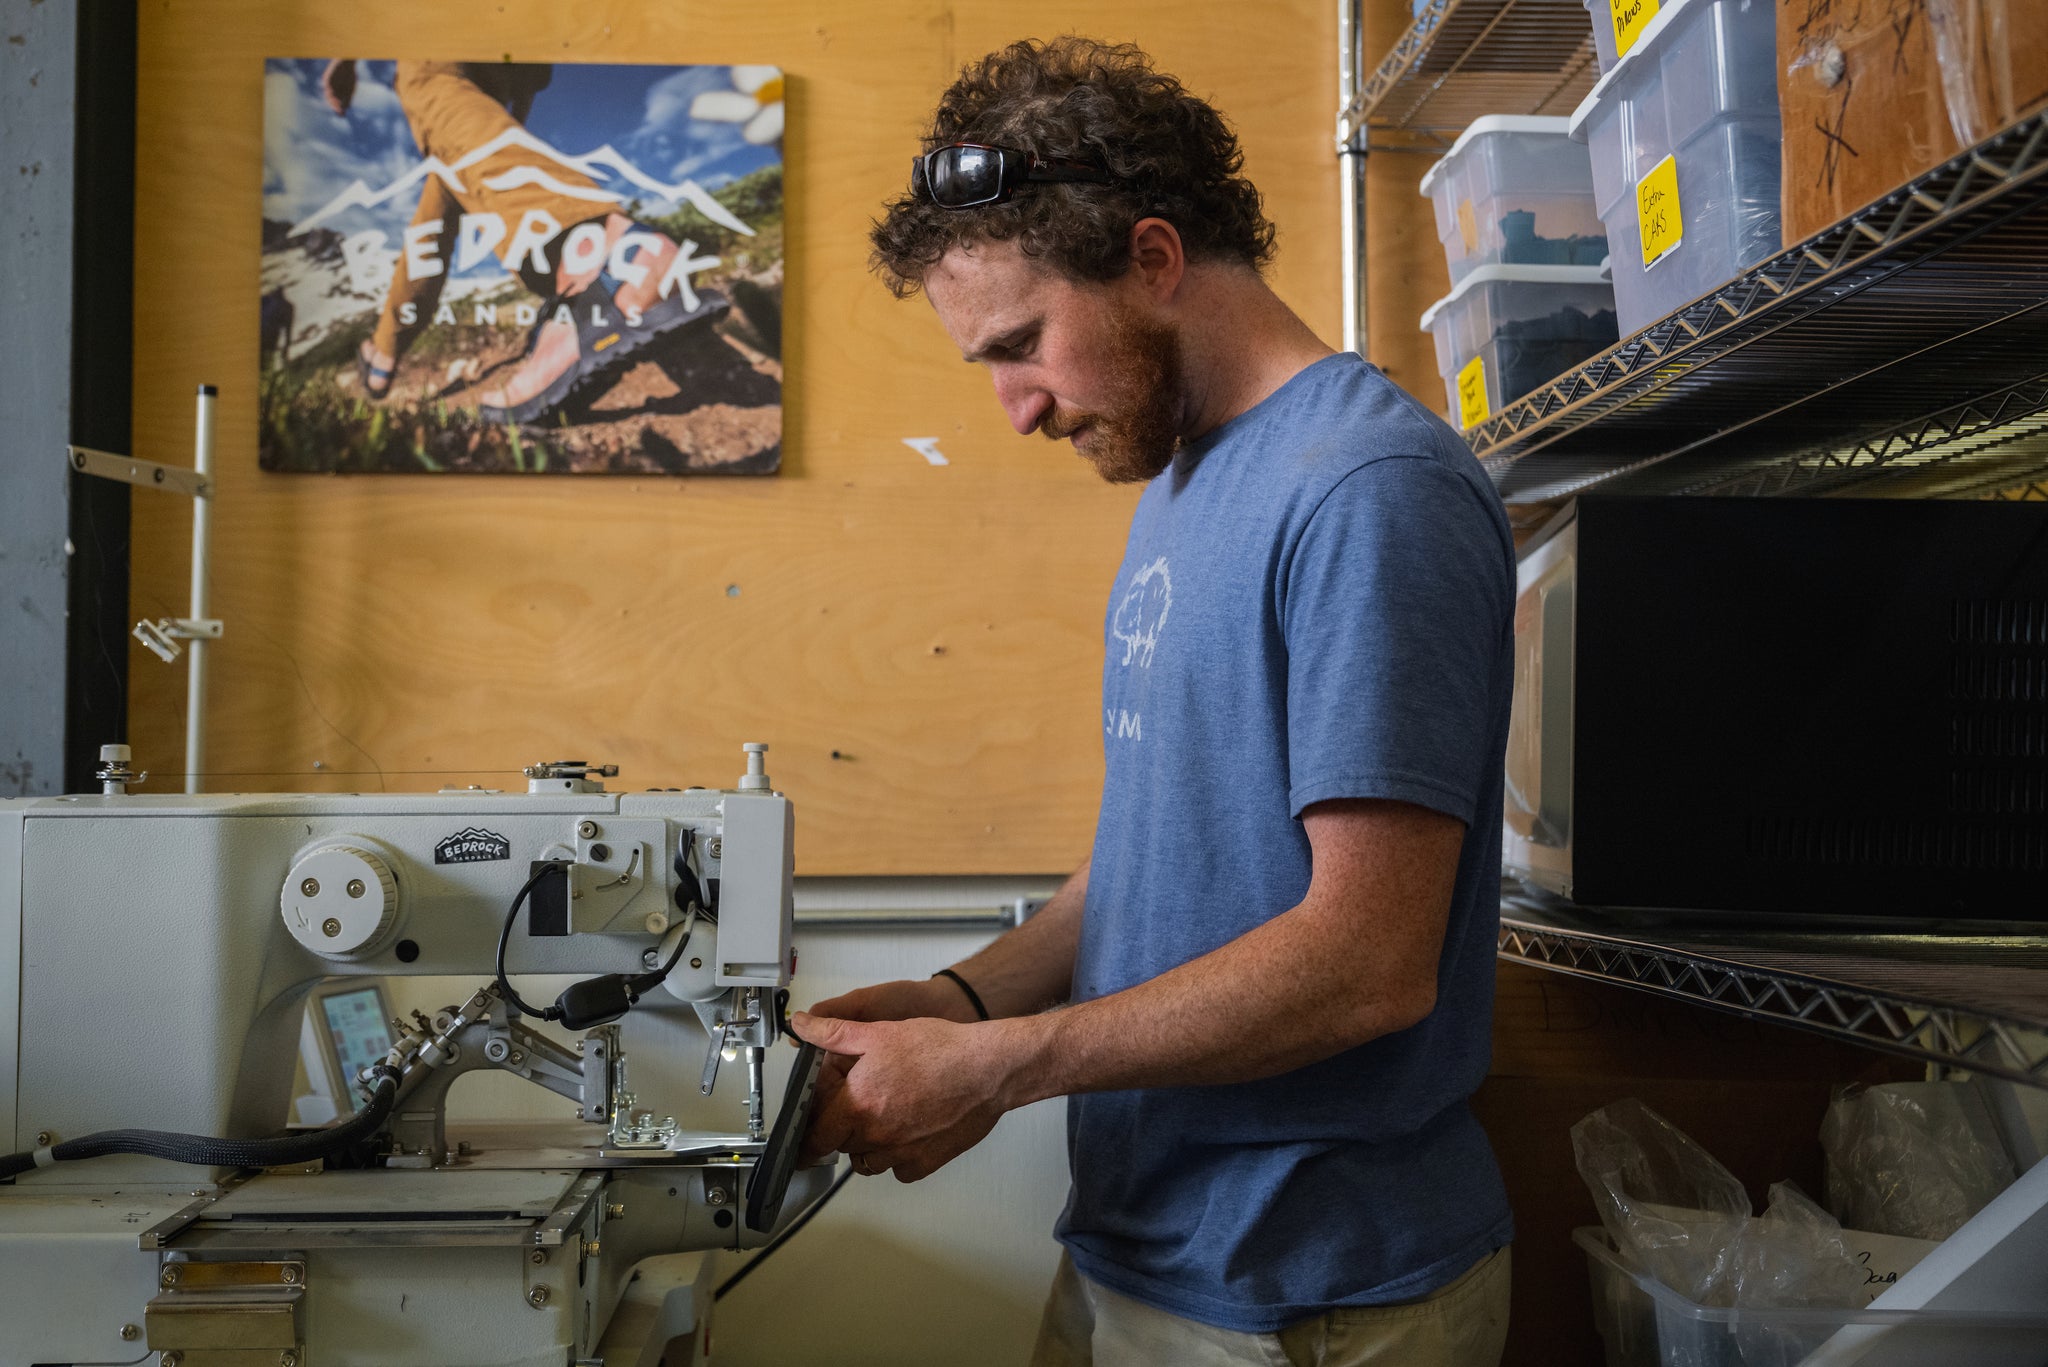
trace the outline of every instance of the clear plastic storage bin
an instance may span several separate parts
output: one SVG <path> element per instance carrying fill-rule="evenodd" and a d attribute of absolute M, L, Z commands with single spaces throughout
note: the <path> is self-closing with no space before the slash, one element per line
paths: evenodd
<path fill-rule="evenodd" d="M 1658 12 L 1656 0 L 1582 0 L 1592 22 L 1598 69 L 1603 74 L 1616 66 L 1620 56 L 1617 28 L 1628 34 L 1631 50 Z"/>
<path fill-rule="evenodd" d="M 1420 191 L 1432 201 L 1438 233 L 1454 283 L 1481 264 L 1598 265 L 1608 252 L 1605 227 L 1597 211 L 1588 148 L 1570 138 L 1567 118 L 1488 116 L 1472 123 L 1423 177 Z"/>
<path fill-rule="evenodd" d="M 1899 1367 L 1903 1364 L 1997 1364 L 2038 1361 L 2048 1350 L 2048 1307 L 2010 1311 L 1981 1311 L 1721 1308 L 1700 1305 L 1621 1262 L 1604 1230 L 1591 1226 L 1574 1231 L 1573 1239 L 1587 1254 L 1595 1326 L 1603 1343 L 1606 1367 L 1845 1367 Z"/>
<path fill-rule="evenodd" d="M 1622 335 L 1633 333 L 1725 283 L 1780 249 L 1780 124 L 1777 98 L 1774 0 L 1666 0 L 1660 12 L 1571 117 L 1572 133 L 1589 141 L 1596 199 L 1610 245 L 1617 315 Z"/>
<path fill-rule="evenodd" d="M 1534 388 L 1612 345 L 1618 339 L 1611 288 L 1597 266 L 1491 266 L 1475 268 L 1422 316 L 1421 327 L 1432 333 L 1453 422 L 1468 428 Z"/>
<path fill-rule="evenodd" d="M 1598 69 L 1603 74 L 1613 68 L 1618 60 L 1617 46 L 1611 0 L 1582 0 L 1591 20 L 1596 50 Z"/>

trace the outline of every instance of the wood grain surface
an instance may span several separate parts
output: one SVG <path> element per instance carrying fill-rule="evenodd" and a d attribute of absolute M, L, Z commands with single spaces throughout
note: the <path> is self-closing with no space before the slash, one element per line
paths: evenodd
<path fill-rule="evenodd" d="M 1281 234 L 1273 285 L 1326 338 L 1338 336 L 1334 6 L 1315 0 L 1246 7 L 1118 0 L 1114 3 L 940 4 L 908 0 L 731 6 L 631 3 L 147 0 L 140 14 L 135 426 L 137 455 L 189 464 L 195 386 L 219 385 L 213 604 L 227 631 L 214 653 L 207 787 L 238 790 L 431 789 L 445 782 L 516 785 L 521 763 L 567 757 L 620 763 L 623 787 L 730 783 L 745 740 L 771 742 L 770 774 L 801 806 L 799 861 L 803 873 L 1039 872 L 1066 869 L 1087 851 L 1101 773 L 1096 711 L 1103 607 L 1135 493 L 1104 486 L 1068 449 L 1011 433 L 980 372 L 963 366 L 923 302 L 897 303 L 867 275 L 865 227 L 899 185 L 931 102 L 963 62 L 1017 37 L 1075 31 L 1137 43 L 1232 117 Z M 263 59 L 336 55 L 607 62 L 780 63 L 790 75 L 784 473 L 768 478 L 313 476 L 259 472 L 254 449 Z M 133 590 L 137 615 L 184 615 L 189 507 L 138 495 Z M 131 741 L 161 790 L 182 770 L 184 669 L 132 651 Z M 1390 363 L 1426 399 L 1436 383 L 1425 352 L 1391 326 L 1427 371 Z M 902 441 L 937 436 L 951 464 L 933 467 Z M 1390 208 L 1427 222 L 1411 186 Z"/>

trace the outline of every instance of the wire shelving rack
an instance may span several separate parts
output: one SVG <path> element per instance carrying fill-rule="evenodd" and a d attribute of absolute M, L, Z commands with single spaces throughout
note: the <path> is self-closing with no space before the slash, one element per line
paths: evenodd
<path fill-rule="evenodd" d="M 2048 113 L 2025 120 L 1511 403 L 1469 431 L 1468 439 L 1521 522 L 1538 521 L 1564 500 L 1587 489 L 1646 494 L 1986 497 L 2048 479 Z"/>
<path fill-rule="evenodd" d="M 1498 957 L 1574 976 L 1626 986 L 1759 1020 L 1769 1021 L 1948 1067 L 2048 1089 L 2048 939 L 1892 935 L 1804 936 L 1762 932 L 1713 936 L 1690 929 L 1671 937 L 1586 923 L 1511 894 L 1503 898 Z"/>

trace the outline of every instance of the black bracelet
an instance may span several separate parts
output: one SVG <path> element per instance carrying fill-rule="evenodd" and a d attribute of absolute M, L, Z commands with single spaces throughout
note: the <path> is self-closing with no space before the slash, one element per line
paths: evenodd
<path fill-rule="evenodd" d="M 933 976 L 948 978 L 960 987 L 981 1021 L 991 1020 L 990 1014 L 979 996 L 973 988 L 962 976 L 949 967 L 937 971 Z"/>

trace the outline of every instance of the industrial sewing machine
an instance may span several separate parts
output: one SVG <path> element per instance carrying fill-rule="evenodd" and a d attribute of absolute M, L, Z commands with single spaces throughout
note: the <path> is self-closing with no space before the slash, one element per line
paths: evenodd
<path fill-rule="evenodd" d="M 130 794 L 125 749 L 110 746 L 101 795 L 0 801 L 0 1145 L 23 1171 L 0 1187 L 0 1365 L 158 1362 L 161 1367 L 652 1367 L 708 1341 L 708 1250 L 757 1247 L 826 1189 L 830 1170 L 769 1171 L 763 1058 L 780 1036 L 791 971 L 793 813 L 752 745 L 737 788 L 606 793 L 611 768 L 552 763 L 527 770 L 526 792 L 194 796 Z M 307 993 L 332 979 L 458 974 L 474 985 L 444 1010 L 392 1021 L 390 1052 L 357 1075 L 354 1115 L 284 1137 Z M 693 1041 L 699 1024 L 710 1040 L 692 1089 L 710 1098 L 720 1072 L 746 1081 L 745 1113 L 728 1132 L 690 1131 L 628 1086 L 626 1054 L 668 1056 Z M 508 1072 L 561 1095 L 576 1119 L 450 1131 L 449 1087 L 478 1069 Z M 508 973 L 580 975 L 549 1007 L 523 1001 L 508 978 Z M 579 1042 L 527 1023 L 535 1015 L 582 1034 Z"/>

